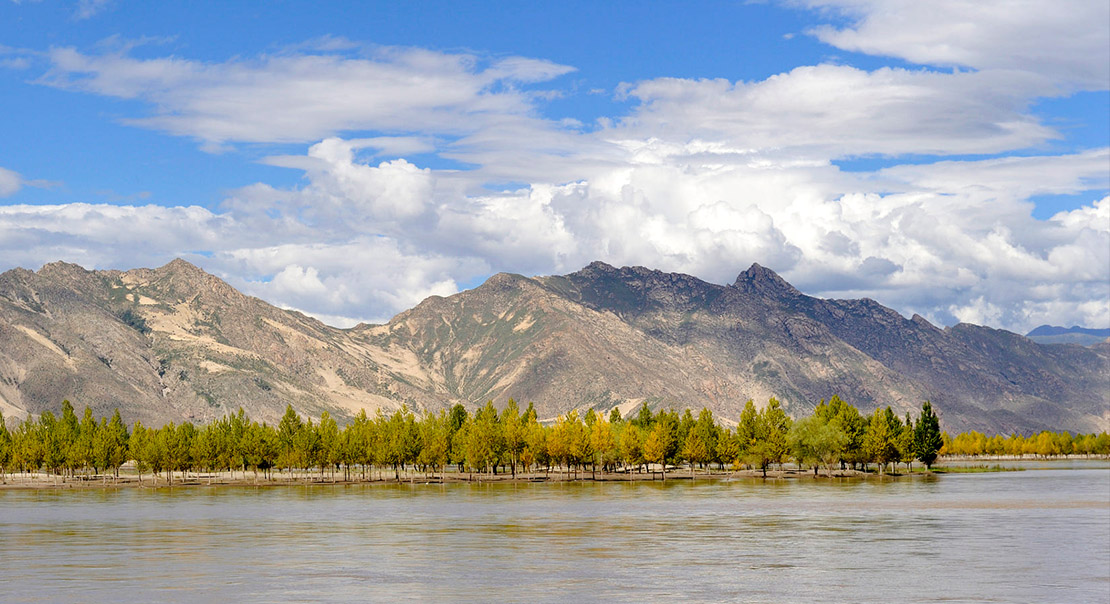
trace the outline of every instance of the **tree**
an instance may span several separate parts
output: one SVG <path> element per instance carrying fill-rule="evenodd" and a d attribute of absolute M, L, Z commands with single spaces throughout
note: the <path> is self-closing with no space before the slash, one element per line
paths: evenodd
<path fill-rule="evenodd" d="M 730 430 L 725 430 L 721 435 L 718 441 L 718 457 L 723 463 L 727 462 L 735 469 L 739 464 L 743 454 L 739 438 Z"/>
<path fill-rule="evenodd" d="M 530 413 L 526 411 L 525 437 L 526 445 L 521 454 L 521 463 L 530 468 L 535 464 L 540 464 L 548 469 L 550 465 L 550 457 L 547 444 L 548 431 L 538 423 L 534 411 Z M 529 409 L 531 410 L 531 403 Z"/>
<path fill-rule="evenodd" d="M 630 422 L 626 422 L 619 434 L 618 443 L 620 457 L 624 462 L 626 466 L 641 466 L 645 462 L 643 451 L 643 434 L 637 423 Z"/>
<path fill-rule="evenodd" d="M 465 460 L 465 439 L 456 436 L 469 420 L 468 412 L 464 406 L 460 404 L 456 404 L 450 410 L 448 417 L 448 432 L 450 452 L 449 453 L 449 458 L 453 463 L 462 464 Z"/>
<path fill-rule="evenodd" d="M 787 437 L 791 422 L 778 400 L 772 397 L 764 408 L 760 411 L 758 421 L 758 433 L 760 437 L 749 451 L 749 455 L 752 459 L 757 460 L 765 478 L 768 465 L 772 463 L 781 464 L 789 452 Z"/>
<path fill-rule="evenodd" d="M 848 440 L 846 435 L 835 425 L 825 420 L 820 416 L 815 415 L 799 420 L 792 425 L 788 434 L 788 440 L 794 456 L 801 462 L 813 462 L 815 476 L 817 472 L 818 464 L 824 464 L 828 475 L 832 475 L 832 464 L 839 459 Z"/>
<path fill-rule="evenodd" d="M 852 464 L 853 468 L 856 464 L 866 462 L 867 457 L 864 451 L 863 442 L 867 426 L 867 421 L 854 406 L 844 401 L 835 394 L 826 404 L 823 400 L 817 407 L 814 414 L 841 431 L 847 438 L 840 460 L 842 464 L 847 463 Z"/>
<path fill-rule="evenodd" d="M 568 470 L 572 470 L 576 473 L 588 450 L 589 436 L 575 409 L 567 414 L 558 418 L 548 441 L 549 450 L 551 457 L 567 466 Z"/>
<path fill-rule="evenodd" d="M 884 409 L 876 409 L 870 418 L 864 441 L 864 447 L 868 459 L 878 464 L 881 474 L 885 468 L 885 464 L 898 460 L 897 438 L 900 431 L 900 422 L 889 406 Z"/>
<path fill-rule="evenodd" d="M 311 480 L 309 468 L 317 466 L 317 462 L 320 452 L 320 440 L 318 431 L 311 418 L 308 418 L 303 425 L 302 429 L 297 432 L 294 442 L 295 457 L 298 461 L 297 466 L 305 470 L 303 477 L 307 483 Z"/>
<path fill-rule="evenodd" d="M 612 463 L 616 458 L 617 445 L 611 423 L 600 415 L 590 428 L 590 450 L 593 456 L 592 463 L 594 470 L 594 475 L 596 479 L 596 465 L 601 464 L 604 472 L 606 467 Z"/>
<path fill-rule="evenodd" d="M 138 420 L 133 427 L 131 437 L 128 443 L 128 449 L 130 453 L 130 457 L 135 461 L 135 466 L 138 473 L 140 486 L 142 483 L 142 474 L 151 467 L 150 461 L 148 457 L 149 439 L 149 434 L 147 428 Z"/>
<path fill-rule="evenodd" d="M 494 466 L 498 463 L 505 449 L 505 435 L 496 410 L 490 400 L 485 405 L 477 411 L 471 423 L 466 446 L 468 463 L 473 467 L 483 469 L 492 475 Z"/>
<path fill-rule="evenodd" d="M 715 458 L 720 430 L 713 418 L 712 413 L 709 409 L 703 408 L 700 412 L 696 421 L 688 432 L 684 442 L 682 454 L 691 464 L 691 474 L 693 474 L 695 464 L 705 465 Z"/>
<path fill-rule="evenodd" d="M 901 425 L 896 444 L 899 458 L 898 461 L 907 465 L 907 469 L 912 471 L 912 463 L 916 456 L 914 424 L 908 411 L 904 421 Z"/>
<path fill-rule="evenodd" d="M 501 424 L 503 428 L 505 443 L 505 450 L 509 457 L 512 476 L 515 478 L 518 459 L 526 444 L 525 442 L 524 421 L 520 415 L 518 403 L 511 397 L 501 415 Z"/>
<path fill-rule="evenodd" d="M 666 469 L 667 453 L 672 445 L 672 436 L 666 422 L 661 421 L 657 421 L 651 428 L 643 444 L 643 455 L 645 460 L 651 463 L 657 463 L 661 465 L 662 471 L 662 479 L 666 481 Z"/>
<path fill-rule="evenodd" d="M 438 414 L 426 412 L 420 424 L 421 439 L 423 444 L 419 454 L 418 463 L 432 469 L 433 473 L 437 470 L 441 471 L 446 464 L 449 456 L 448 423 L 449 419 L 445 411 L 441 410 Z"/>
<path fill-rule="evenodd" d="M 642 431 L 646 431 L 654 424 L 655 420 L 649 405 L 645 402 L 640 408 L 636 417 L 630 421 Z"/>
<path fill-rule="evenodd" d="M 317 428 L 318 437 L 319 453 L 317 461 L 322 473 L 325 467 L 332 471 L 340 458 L 340 439 L 338 425 L 326 410 L 321 413 L 320 423 Z M 334 482 L 334 472 L 330 472 L 332 481 Z"/>
<path fill-rule="evenodd" d="M 934 463 L 943 444 L 943 440 L 938 417 L 934 412 L 929 401 L 924 401 L 922 408 L 922 412 L 914 428 L 914 445 L 916 458 L 926 465 L 926 469 L 931 469 L 931 465 Z"/>
<path fill-rule="evenodd" d="M 37 428 L 37 442 L 41 447 L 42 458 L 40 463 L 45 465 L 47 470 L 57 476 L 66 462 L 69 446 L 71 442 L 72 433 L 68 427 L 64 425 L 49 411 L 44 411 L 40 416 Z M 72 407 L 69 407 L 70 413 L 72 413 Z M 63 402 L 68 404 L 68 400 Z"/>
<path fill-rule="evenodd" d="M 95 471 L 95 453 L 94 449 L 97 435 L 98 424 L 90 408 L 86 406 L 81 420 L 77 430 L 77 434 L 70 448 L 68 464 L 71 468 L 81 468 L 87 473 L 88 467 L 93 466 Z"/>
<path fill-rule="evenodd" d="M 228 445 L 226 450 L 227 464 L 230 469 L 238 468 L 242 470 L 245 478 L 246 467 L 245 452 L 243 446 L 245 436 L 251 422 L 241 406 L 239 407 L 237 413 L 226 418 L 227 441 Z M 234 470 L 231 475 L 234 479 Z"/>
<path fill-rule="evenodd" d="M 736 430 L 736 436 L 738 447 L 738 458 L 746 458 L 750 449 L 751 449 L 763 438 L 762 427 L 760 422 L 759 413 L 754 404 L 753 400 L 749 399 L 742 410 Z"/>
<path fill-rule="evenodd" d="M 55 467 L 65 467 L 71 474 L 77 463 L 75 456 L 79 453 L 75 450 L 80 431 L 80 422 L 71 403 L 67 400 L 63 400 L 62 414 L 59 420 L 52 425 L 55 436 L 54 446 L 58 447 L 57 453 L 59 457 Z"/>
<path fill-rule="evenodd" d="M 176 426 L 171 422 L 159 430 L 159 440 L 164 444 L 165 466 L 169 474 L 171 485 L 174 471 L 182 471 L 184 480 L 184 473 L 193 466 L 194 459 L 193 453 L 197 432 L 195 426 L 188 421 Z"/>
<path fill-rule="evenodd" d="M 6 483 L 6 471 L 10 466 L 13 456 L 13 439 L 6 425 L 2 411 L 0 411 L 0 483 Z"/>
<path fill-rule="evenodd" d="M 290 405 L 288 404 L 278 427 L 279 457 L 279 463 L 291 472 L 293 467 L 300 465 L 299 453 L 297 446 L 300 432 L 304 429 L 303 422 Z"/>

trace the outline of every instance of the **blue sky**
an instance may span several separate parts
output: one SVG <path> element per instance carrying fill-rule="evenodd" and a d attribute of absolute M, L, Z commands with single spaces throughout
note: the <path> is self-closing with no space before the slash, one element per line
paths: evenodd
<path fill-rule="evenodd" d="M 275 304 L 308 312 L 336 325 L 382 320 L 432 294 L 451 294 L 499 271 L 542 274 L 570 272 L 595 259 L 686 272 L 723 284 L 754 261 L 773 268 L 808 294 L 842 297 L 867 296 L 943 325 L 969 321 L 1023 331 L 1042 323 L 1110 326 L 1110 8 L 1103 2 L 1013 4 L 850 0 L 678 3 L 248 3 L 0 2 L 0 222 L 0 269 L 67 260 L 92 268 L 153 267 L 180 255 Z"/>

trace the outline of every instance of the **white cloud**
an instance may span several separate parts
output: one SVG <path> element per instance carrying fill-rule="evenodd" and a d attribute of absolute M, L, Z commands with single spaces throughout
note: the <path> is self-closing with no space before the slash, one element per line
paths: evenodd
<path fill-rule="evenodd" d="M 58 187 L 62 183 L 41 179 L 34 179 L 30 180 L 26 179 L 20 174 L 12 170 L 0 167 L 0 198 L 11 196 L 26 187 L 49 189 Z"/>
<path fill-rule="evenodd" d="M 897 57 L 923 65 L 970 67 L 977 70 L 1017 71 L 1035 74 L 1060 86 L 1102 90 L 1110 85 L 1110 2 L 1081 0 L 1054 2 L 1032 0 L 1000 1 L 954 0 L 803 0 L 810 7 L 828 7 L 841 11 L 853 21 L 847 27 L 821 26 L 812 31 L 822 41 L 844 50 Z"/>
<path fill-rule="evenodd" d="M 682 142 L 698 139 L 727 143 L 726 149 L 706 151 L 739 155 L 768 154 L 825 158 L 866 155 L 994 153 L 1030 147 L 1059 136 L 1025 111 L 1030 98 L 1036 95 L 1037 79 L 1020 73 L 943 73 L 887 68 L 869 72 L 845 65 L 803 66 L 758 82 L 730 82 L 726 80 L 690 80 L 666 78 L 639 82 L 625 92 L 643 103 L 609 136 L 622 136 L 639 141 L 653 137 Z"/>
<path fill-rule="evenodd" d="M 79 20 L 83 20 L 88 19 L 102 12 L 113 4 L 113 0 L 78 0 L 74 15 L 74 19 Z"/>
<path fill-rule="evenodd" d="M 127 120 L 132 124 L 162 130 L 217 145 L 230 142 L 310 142 L 344 131 L 427 132 L 458 135 L 474 131 L 504 115 L 528 115 L 532 109 L 530 96 L 516 89 L 516 85 L 545 81 L 568 72 L 571 68 L 540 60 L 513 57 L 487 62 L 473 55 L 440 53 L 416 48 L 379 48 L 368 58 L 326 54 L 293 53 L 264 56 L 257 59 L 207 63 L 179 58 L 136 59 L 122 52 L 90 56 L 70 47 L 50 49 L 51 70 L 39 81 L 49 85 L 115 97 L 145 100 L 154 106 L 153 115 Z"/>
<path fill-rule="evenodd" d="M 233 278 L 232 282 L 246 291 L 282 306 L 299 309 L 320 317 L 341 317 L 338 323 L 347 326 L 360 321 L 383 322 L 397 312 L 412 307 L 430 295 L 450 295 L 459 291 L 455 278 L 479 275 L 489 272 L 489 266 L 473 259 L 440 256 L 430 253 L 410 253 L 403 250 L 399 242 L 385 237 L 363 238 L 335 244 L 286 244 L 263 247 L 230 249 L 212 258 L 213 265 L 232 275 L 275 275 L 271 280 Z"/>
<path fill-rule="evenodd" d="M 20 190 L 25 183 L 19 173 L 0 167 L 0 197 L 4 197 L 12 195 Z"/>

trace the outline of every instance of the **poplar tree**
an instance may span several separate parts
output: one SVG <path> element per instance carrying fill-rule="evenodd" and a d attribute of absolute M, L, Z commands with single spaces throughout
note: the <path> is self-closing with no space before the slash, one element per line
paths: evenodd
<path fill-rule="evenodd" d="M 277 433 L 280 450 L 279 463 L 284 466 L 291 472 L 294 465 L 298 463 L 297 454 L 297 441 L 300 433 L 303 429 L 303 422 L 290 405 L 288 405 L 280 422 Z"/>
<path fill-rule="evenodd" d="M 666 481 L 666 469 L 667 453 L 672 445 L 672 436 L 666 421 L 657 421 L 651 428 L 643 444 L 643 456 L 646 461 L 652 463 L 660 463 L 662 470 L 662 479 Z"/>
<path fill-rule="evenodd" d="M 13 438 L 6 425 L 2 411 L 0 411 L 0 483 L 6 483 L 6 476 L 7 470 L 10 466 L 13 456 Z"/>
<path fill-rule="evenodd" d="M 590 448 L 593 457 L 592 463 L 596 479 L 596 467 L 600 463 L 604 472 L 607 466 L 615 460 L 617 447 L 611 423 L 600 415 L 590 428 Z"/>
<path fill-rule="evenodd" d="M 501 415 L 501 424 L 503 428 L 505 450 L 509 457 L 512 476 L 515 478 L 518 459 L 525 446 L 525 440 L 524 425 L 517 402 L 511 397 Z"/>
<path fill-rule="evenodd" d="M 340 458 L 340 438 L 338 426 L 328 411 L 324 410 L 321 415 L 320 422 L 317 429 L 319 450 L 317 461 L 322 473 L 327 467 L 332 481 L 334 481 L 334 468 Z"/>
<path fill-rule="evenodd" d="M 626 422 L 623 426 L 619 436 L 619 445 L 620 455 L 626 466 L 636 466 L 641 469 L 644 462 L 643 447 L 643 433 L 638 424 L 631 422 Z"/>
<path fill-rule="evenodd" d="M 922 412 L 914 428 L 914 439 L 916 458 L 926 465 L 926 469 L 931 469 L 931 465 L 934 463 L 943 444 L 943 440 L 938 417 L 934 412 L 929 401 L 924 401 L 922 408 Z"/>
<path fill-rule="evenodd" d="M 433 473 L 438 470 L 442 472 L 449 456 L 448 425 L 448 415 L 442 410 L 437 414 L 426 412 L 420 424 L 422 446 L 417 463 L 431 468 Z"/>
<path fill-rule="evenodd" d="M 864 440 L 864 448 L 869 460 L 879 464 L 880 474 L 884 471 L 886 464 L 898 459 L 897 439 L 900 431 L 900 422 L 889 406 L 884 409 L 876 409 L 869 421 L 867 431 Z"/>
<path fill-rule="evenodd" d="M 832 464 L 839 459 L 847 442 L 847 436 L 836 426 L 816 414 L 802 419 L 794 423 L 788 434 L 788 439 L 793 453 L 800 463 L 808 461 L 813 463 L 815 476 L 820 463 L 825 465 L 827 473 L 831 476 L 832 472 Z"/>

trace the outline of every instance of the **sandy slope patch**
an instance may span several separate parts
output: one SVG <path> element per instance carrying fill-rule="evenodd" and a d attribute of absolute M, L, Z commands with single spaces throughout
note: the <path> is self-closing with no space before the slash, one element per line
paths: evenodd
<path fill-rule="evenodd" d="M 620 412 L 622 418 L 626 418 L 629 412 L 641 404 L 644 399 L 641 398 L 637 399 L 630 399 L 615 406 Z"/>
<path fill-rule="evenodd" d="M 0 391 L 0 413 L 3 414 L 5 422 L 16 420 L 24 420 L 29 414 L 24 410 L 15 406 L 7 401 L 2 391 Z"/>
<path fill-rule="evenodd" d="M 73 359 L 68 355 L 64 351 L 45 336 L 30 328 L 22 325 L 14 326 L 24 333 L 32 340 L 59 356 L 63 358 L 67 366 L 71 368 L 75 366 Z"/>
<path fill-rule="evenodd" d="M 304 333 L 275 321 L 268 318 L 262 318 L 262 321 L 290 339 L 292 341 L 302 345 L 320 350 L 328 348 L 328 344 L 318 339 L 309 337 Z"/>
<path fill-rule="evenodd" d="M 234 370 L 229 366 L 220 364 L 209 360 L 203 360 L 198 363 L 198 366 L 202 368 L 210 374 L 218 374 Z"/>
<path fill-rule="evenodd" d="M 513 332 L 521 332 L 526 330 L 531 327 L 535 324 L 535 318 L 531 315 L 527 315 L 520 323 L 513 327 Z"/>

